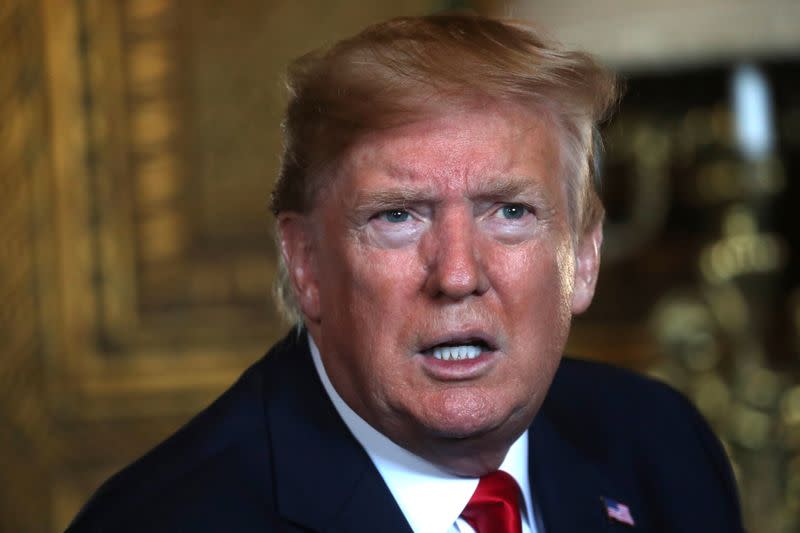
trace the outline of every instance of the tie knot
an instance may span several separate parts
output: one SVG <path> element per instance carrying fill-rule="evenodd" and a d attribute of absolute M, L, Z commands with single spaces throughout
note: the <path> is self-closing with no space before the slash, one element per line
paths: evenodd
<path fill-rule="evenodd" d="M 519 507 L 519 488 L 513 477 L 502 471 L 497 471 L 481 477 L 477 488 L 461 515 L 478 533 L 521 533 L 521 521 Z"/>

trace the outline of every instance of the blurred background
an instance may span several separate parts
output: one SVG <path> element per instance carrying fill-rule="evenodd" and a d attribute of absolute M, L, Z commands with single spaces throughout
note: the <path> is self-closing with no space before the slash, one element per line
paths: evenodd
<path fill-rule="evenodd" d="M 591 50 L 626 77 L 628 89 L 618 116 L 606 126 L 605 195 L 609 210 L 604 265 L 594 306 L 574 324 L 570 352 L 629 367 L 668 381 L 688 395 L 714 425 L 734 463 L 749 529 L 756 533 L 800 532 L 800 223 L 800 2 L 793 0 L 541 0 L 493 1 L 371 0 L 0 0 L 0 480 L 0 531 L 60 532 L 102 480 L 149 449 L 213 399 L 288 328 L 273 309 L 270 292 L 275 266 L 267 202 L 278 164 L 284 69 L 289 59 L 387 17 L 459 8 L 534 20 L 563 42 Z"/>

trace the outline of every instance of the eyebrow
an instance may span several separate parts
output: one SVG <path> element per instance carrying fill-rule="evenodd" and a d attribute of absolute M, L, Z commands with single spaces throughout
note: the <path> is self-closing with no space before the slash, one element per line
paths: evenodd
<path fill-rule="evenodd" d="M 468 192 L 468 196 L 473 199 L 482 200 L 499 200 L 516 198 L 521 197 L 531 197 L 536 200 L 543 200 L 547 195 L 539 180 L 532 177 L 516 176 L 504 176 L 482 181 L 478 185 Z"/>
<path fill-rule="evenodd" d="M 358 209 L 376 209 L 396 207 L 419 203 L 430 203 L 436 201 L 435 194 L 429 190 L 412 187 L 408 187 L 400 186 L 393 189 L 367 192 L 361 191 L 356 195 L 354 203 Z"/>
<path fill-rule="evenodd" d="M 474 201 L 492 201 L 509 200 L 520 198 L 539 203 L 550 204 L 545 200 L 549 197 L 539 182 L 531 177 L 513 176 L 503 176 L 484 180 L 467 191 L 467 197 Z M 353 204 L 357 212 L 374 211 L 425 203 L 434 204 L 439 202 L 438 196 L 432 188 L 399 185 L 390 189 L 371 191 L 359 191 L 354 199 Z"/>

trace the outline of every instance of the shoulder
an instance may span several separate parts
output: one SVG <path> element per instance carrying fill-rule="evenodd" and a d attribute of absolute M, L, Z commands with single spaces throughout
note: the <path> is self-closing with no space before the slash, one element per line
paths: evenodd
<path fill-rule="evenodd" d="M 72 523 L 68 531 L 119 531 L 154 530 L 156 522 L 160 530 L 169 530 L 172 517 L 184 527 L 194 519 L 198 525 L 192 530 L 212 530 L 217 520 L 229 527 L 241 519 L 245 523 L 253 523 L 252 511 L 258 510 L 260 522 L 270 505 L 271 484 L 268 478 L 271 468 L 269 428 L 264 415 L 265 403 L 270 395 L 276 393 L 278 376 L 282 374 L 282 367 L 294 348 L 292 338 L 277 345 L 262 359 L 245 371 L 235 384 L 173 435 L 111 478 L 100 487 Z M 226 516 L 217 516 L 224 509 Z"/>
<path fill-rule="evenodd" d="M 598 363 L 564 358 L 542 409 L 546 415 L 569 441 L 610 475 L 626 479 L 626 483 L 646 501 L 656 522 L 668 524 L 698 504 L 717 520 L 736 519 L 741 516 L 734 477 L 726 454 L 709 425 L 686 397 L 666 384 L 625 370 Z M 732 525 L 730 531 L 738 530 Z"/>
<path fill-rule="evenodd" d="M 599 363 L 565 358 L 557 373 L 543 408 L 560 429 L 579 444 L 590 441 L 595 452 L 611 456 L 623 452 L 635 458 L 642 454 L 665 452 L 658 463 L 665 464 L 676 462 L 674 451 L 681 448 L 688 456 L 696 455 L 698 459 L 720 461 L 724 466 L 725 475 L 729 470 L 727 460 L 715 435 L 698 411 L 685 396 L 668 385 L 630 371 Z"/>
<path fill-rule="evenodd" d="M 563 358 L 543 407 L 549 415 L 559 421 L 559 427 L 573 433 L 590 433 L 594 436 L 602 435 L 613 440 L 615 435 L 631 437 L 640 432 L 645 433 L 641 438 L 656 435 L 671 439 L 678 439 L 686 437 L 685 433 L 713 436 L 707 424 L 688 399 L 682 394 L 666 384 L 630 371 L 605 364 L 568 358 Z"/>
<path fill-rule="evenodd" d="M 548 408 L 560 413 L 568 414 L 572 411 L 579 410 L 583 413 L 589 412 L 601 418 L 621 412 L 631 415 L 650 415 L 653 411 L 694 410 L 689 401 L 680 393 L 668 385 L 628 370 L 601 363 L 564 357 L 560 365 L 547 398 Z"/>

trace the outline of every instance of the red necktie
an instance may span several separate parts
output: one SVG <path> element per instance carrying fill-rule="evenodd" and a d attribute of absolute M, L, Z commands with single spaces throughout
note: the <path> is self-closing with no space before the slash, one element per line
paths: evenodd
<path fill-rule="evenodd" d="M 475 492 L 461 515 L 478 533 L 521 533 L 521 522 L 519 506 L 519 488 L 513 477 L 501 470 L 482 477 Z"/>

